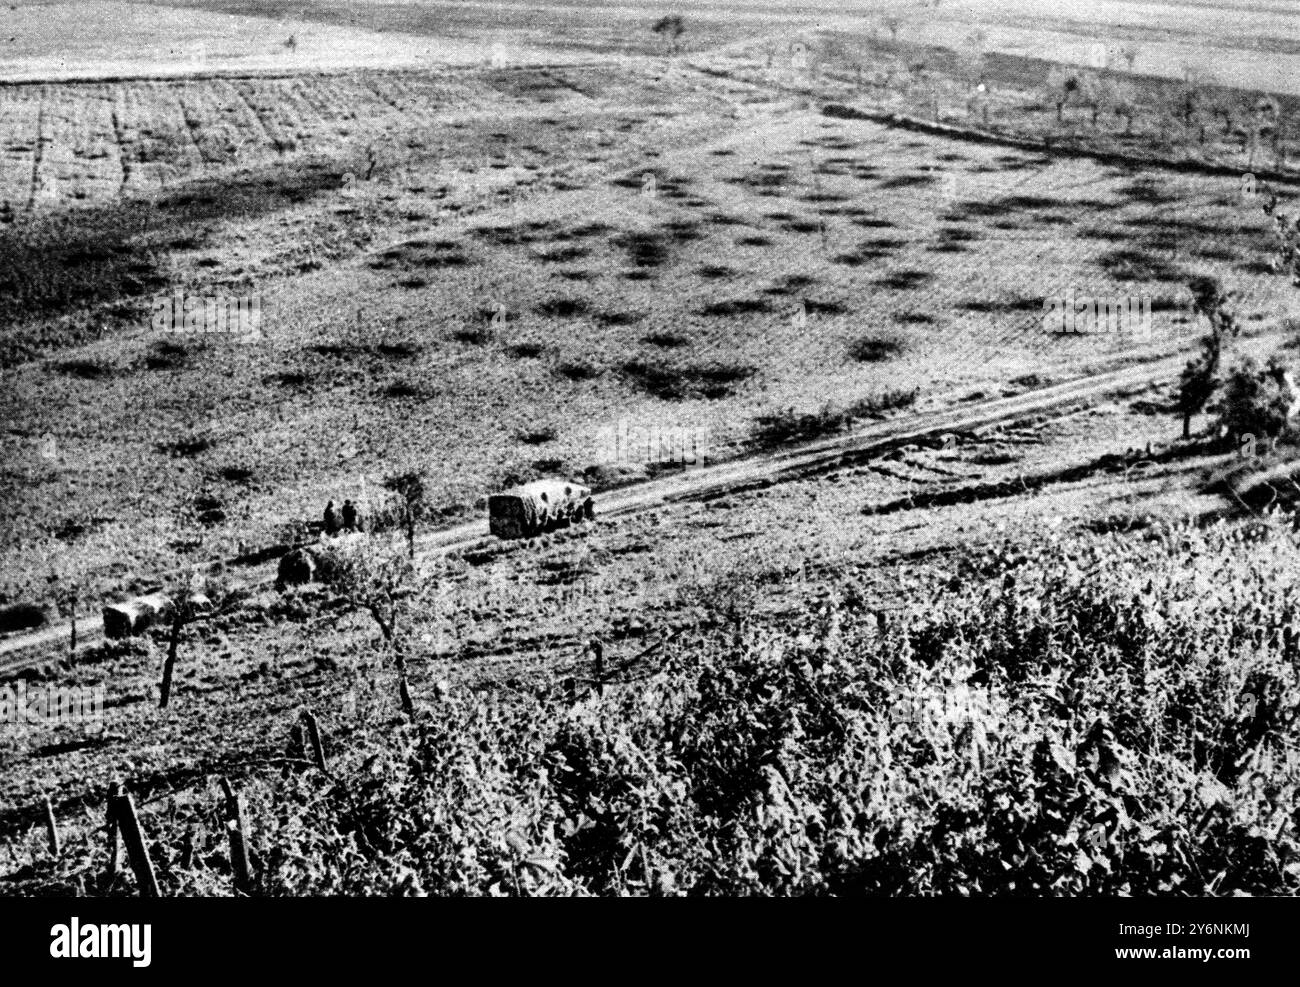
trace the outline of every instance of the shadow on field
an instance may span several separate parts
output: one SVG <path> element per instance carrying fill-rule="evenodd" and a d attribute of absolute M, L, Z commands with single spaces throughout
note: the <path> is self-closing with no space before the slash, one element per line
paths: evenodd
<path fill-rule="evenodd" d="M 1136 449 L 1132 455 L 1106 454 L 1089 462 L 1031 474 L 1024 474 L 1004 480 L 967 485 L 936 491 L 921 492 L 884 503 L 863 507 L 862 513 L 869 516 L 886 515 L 909 510 L 965 505 L 1038 492 L 1053 485 L 1078 482 L 1100 474 L 1123 474 L 1133 471 L 1135 479 L 1140 478 L 1142 469 L 1194 460 L 1219 450 L 1206 443 L 1187 443 L 1168 447 L 1146 456 Z M 882 450 L 875 450 L 864 455 L 869 466 L 872 458 L 881 459 Z M 1222 517 L 1221 512 L 1215 511 L 1211 517 Z"/>
<path fill-rule="evenodd" d="M 172 290 L 169 275 L 172 254 L 205 248 L 212 228 L 270 214 L 341 188 L 345 168 L 340 162 L 305 161 L 281 163 L 254 170 L 197 180 L 150 199 L 130 199 L 105 206 L 24 215 L 0 228 L 0 303 L 7 316 L 7 325 L 0 337 L 0 367 L 10 367 L 65 349 L 147 324 L 150 297 Z"/>

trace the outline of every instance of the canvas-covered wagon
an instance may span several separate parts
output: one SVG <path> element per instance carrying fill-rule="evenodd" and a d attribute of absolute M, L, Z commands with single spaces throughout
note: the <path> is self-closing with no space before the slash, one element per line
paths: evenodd
<path fill-rule="evenodd" d="M 490 531 L 493 535 L 503 538 L 525 538 L 594 518 L 594 504 L 589 487 L 563 480 L 540 480 L 488 497 Z"/>

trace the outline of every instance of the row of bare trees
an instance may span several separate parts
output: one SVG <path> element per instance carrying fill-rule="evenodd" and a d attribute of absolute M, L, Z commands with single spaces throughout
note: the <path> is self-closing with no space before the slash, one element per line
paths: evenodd
<path fill-rule="evenodd" d="M 1150 120 L 1164 142 L 1204 147 L 1212 139 L 1228 143 L 1245 156 L 1247 168 L 1270 153 L 1278 168 L 1285 166 L 1286 123 L 1278 99 L 1270 94 L 1245 92 L 1217 84 L 1214 74 L 1194 63 L 1183 65 L 1183 77 L 1175 86 L 1132 77 L 1142 51 L 1134 44 L 1112 47 L 1096 44 L 1090 66 L 1052 64 L 1042 84 L 1043 97 L 1054 110 L 1056 125 L 1064 126 L 1081 116 L 1096 131 L 1112 120 L 1122 124 L 1122 135 L 1131 138 L 1138 118 Z M 989 122 L 994 81 L 989 73 L 989 37 L 983 29 L 972 30 L 953 50 L 954 59 L 935 60 L 933 52 L 918 46 L 898 46 L 898 37 L 906 21 L 895 15 L 883 20 L 898 51 L 874 52 L 870 65 L 847 52 L 841 39 L 825 38 L 814 59 L 803 44 L 794 44 L 792 51 L 805 53 L 806 67 L 815 72 L 821 63 L 841 61 L 855 71 L 858 84 L 868 83 L 881 92 L 894 91 L 918 101 L 938 119 L 941 82 L 948 77 L 965 91 L 966 116 Z M 768 51 L 768 66 L 773 67 L 775 53 Z M 1128 75 L 1117 67 L 1125 64 Z"/>
<path fill-rule="evenodd" d="M 1248 168 L 1268 151 L 1280 165 L 1284 157 L 1285 122 L 1279 101 L 1270 94 L 1245 92 L 1216 85 L 1212 75 L 1194 66 L 1185 66 L 1184 76 L 1168 99 L 1144 98 L 1145 93 L 1130 80 L 1112 72 L 1055 64 L 1049 71 L 1044 82 L 1045 99 L 1054 107 L 1057 124 L 1065 123 L 1067 109 L 1083 110 L 1092 128 L 1098 128 L 1106 116 L 1124 120 L 1124 136 L 1131 136 L 1135 119 L 1142 113 L 1154 119 L 1164 141 L 1204 147 L 1213 136 L 1234 146 L 1247 157 Z"/>

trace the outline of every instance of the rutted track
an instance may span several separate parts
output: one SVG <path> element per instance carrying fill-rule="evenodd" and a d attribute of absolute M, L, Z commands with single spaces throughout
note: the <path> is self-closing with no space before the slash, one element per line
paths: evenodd
<path fill-rule="evenodd" d="M 835 467 L 847 458 L 867 456 L 948 432 L 965 432 L 1065 408 L 1091 398 L 1145 386 L 1170 377 L 1181 368 L 1185 355 L 1162 355 L 1149 362 L 1084 377 L 1010 397 L 924 413 L 868 426 L 855 432 L 699 468 L 622 488 L 600 497 L 597 518 L 630 516 L 651 511 L 670 503 L 695 500 L 759 482 L 777 484 Z M 71 627 L 67 622 L 0 640 L 0 673 L 12 673 L 48 660 L 48 652 L 70 637 Z M 476 521 L 426 534 L 417 539 L 420 558 L 430 558 L 499 542 L 487 532 L 487 521 Z M 263 588 L 275 582 L 277 564 L 267 563 L 252 570 L 242 588 Z M 103 639 L 102 624 L 79 627 L 79 643 L 90 644 Z"/>

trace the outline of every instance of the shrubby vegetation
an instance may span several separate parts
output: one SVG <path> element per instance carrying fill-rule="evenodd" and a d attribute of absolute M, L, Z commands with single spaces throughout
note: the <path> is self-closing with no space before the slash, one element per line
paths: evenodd
<path fill-rule="evenodd" d="M 1300 890 L 1300 760 L 1295 755 L 1300 637 L 1292 579 L 1300 554 L 1291 518 L 1277 515 L 1245 523 L 1153 530 L 1142 541 L 1087 533 L 1063 539 L 1049 530 L 968 559 L 950 582 L 918 591 L 907 610 L 878 613 L 851 582 L 783 626 L 758 625 L 713 585 L 710 616 L 653 668 L 575 700 L 558 681 L 517 688 L 439 687 L 422 692 L 415 719 L 394 716 L 396 702 L 360 708 L 362 723 L 333 774 L 289 771 L 244 782 L 261 894 L 780 894 L 1107 894 L 1162 895 L 1293 894 Z M 194 853 L 183 852 L 184 819 L 157 820 L 161 880 L 175 892 L 226 893 L 222 826 L 214 817 L 189 821 L 201 836 Z M 729 583 L 741 594 L 763 577 L 757 572 L 733 572 Z M 95 850 L 70 846 L 63 860 L 70 862 Z"/>
<path fill-rule="evenodd" d="M 1280 353 L 1274 353 L 1262 368 L 1249 356 L 1240 357 L 1225 373 L 1222 368 L 1224 347 L 1240 334 L 1240 326 L 1233 305 L 1235 294 L 1224 291 L 1217 279 L 1198 277 L 1189 284 L 1195 313 L 1206 316 L 1211 330 L 1201 341 L 1201 352 L 1190 360 L 1181 374 L 1176 409 L 1183 419 L 1183 439 L 1189 439 L 1191 416 L 1207 409 L 1214 413 L 1217 432 L 1235 447 L 1243 436 L 1276 439 L 1292 429 L 1292 410 L 1300 401 L 1288 364 Z"/>
<path fill-rule="evenodd" d="M 851 428 L 862 419 L 881 419 L 887 412 L 910 407 L 915 403 L 920 390 L 914 389 L 888 389 L 844 405 L 828 402 L 812 412 L 800 412 L 793 408 L 780 409 L 757 417 L 753 437 L 760 445 L 778 445 L 792 441 L 805 441 L 839 433 Z"/>
<path fill-rule="evenodd" d="M 1291 391 L 1286 378 L 1289 369 L 1275 354 L 1263 369 L 1249 357 L 1243 359 L 1229 371 L 1224 383 L 1223 395 L 1218 407 L 1220 424 L 1234 443 L 1242 436 L 1251 435 L 1258 437 L 1277 438 L 1289 429 L 1291 405 L 1300 397 Z"/>

